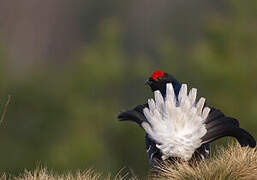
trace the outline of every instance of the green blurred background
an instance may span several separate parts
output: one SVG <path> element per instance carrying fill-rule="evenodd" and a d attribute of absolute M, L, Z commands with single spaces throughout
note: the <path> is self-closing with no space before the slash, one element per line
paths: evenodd
<path fill-rule="evenodd" d="M 155 69 L 169 72 L 182 82 L 186 82 L 192 87 L 197 87 L 201 96 L 207 97 L 208 103 L 222 110 L 228 115 L 239 119 L 241 126 L 257 137 L 257 20 L 257 0 L 238 0 L 222 1 L 200 0 L 192 1 L 170 0 L 132 0 L 128 1 L 114 0 L 35 0 L 17 1 L 1 0 L 0 5 L 0 103 L 2 112 L 8 95 L 12 96 L 6 117 L 0 128 L 0 171 L 17 174 L 25 169 L 33 169 L 40 163 L 59 173 L 78 169 L 94 168 L 98 171 L 117 173 L 123 167 L 130 169 L 136 174 L 142 176 L 148 173 L 148 161 L 145 153 L 144 132 L 134 124 L 117 122 L 117 115 L 121 109 L 128 109 L 145 102 L 152 95 L 149 88 L 143 84 Z"/>

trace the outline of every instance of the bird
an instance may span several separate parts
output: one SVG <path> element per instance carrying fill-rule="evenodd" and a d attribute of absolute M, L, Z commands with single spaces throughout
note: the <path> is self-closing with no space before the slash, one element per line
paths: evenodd
<path fill-rule="evenodd" d="M 228 136 L 236 138 L 242 147 L 248 146 L 252 148 L 256 147 L 256 142 L 253 136 L 245 130 L 239 127 L 239 123 L 237 119 L 227 116 L 221 111 L 207 104 L 206 99 L 202 97 L 197 101 L 197 89 L 193 88 L 188 92 L 188 88 L 187 84 L 182 84 L 171 75 L 161 71 L 155 71 L 146 81 L 146 83 L 151 89 L 154 94 L 154 99 L 148 99 L 147 103 L 141 104 L 130 110 L 122 111 L 118 114 L 118 121 L 130 121 L 135 123 L 143 129 L 146 133 L 145 137 L 146 151 L 150 165 L 153 169 L 161 163 L 168 161 L 173 163 L 181 161 L 196 162 L 209 158 L 210 154 L 210 143 L 220 138 Z"/>

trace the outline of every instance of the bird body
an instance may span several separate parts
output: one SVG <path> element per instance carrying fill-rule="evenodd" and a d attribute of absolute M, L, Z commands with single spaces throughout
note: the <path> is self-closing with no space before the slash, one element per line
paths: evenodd
<path fill-rule="evenodd" d="M 242 146 L 246 146 L 255 147 L 256 143 L 254 138 L 246 131 L 239 127 L 239 123 L 236 119 L 225 116 L 222 112 L 213 107 L 210 106 L 205 103 L 205 98 L 201 98 L 197 102 L 197 89 L 193 88 L 188 93 L 186 84 L 180 84 L 175 78 L 168 74 L 157 70 L 146 82 L 151 88 L 154 94 L 154 100 L 150 98 L 146 104 L 136 106 L 134 109 L 122 112 L 118 116 L 119 121 L 131 121 L 136 123 L 145 130 L 146 134 L 145 140 L 146 144 L 146 150 L 151 166 L 154 167 L 157 162 L 161 162 L 165 160 L 175 161 L 178 159 L 182 159 L 187 161 L 204 159 L 209 157 L 210 151 L 210 142 L 222 137 L 227 136 L 235 137 Z"/>

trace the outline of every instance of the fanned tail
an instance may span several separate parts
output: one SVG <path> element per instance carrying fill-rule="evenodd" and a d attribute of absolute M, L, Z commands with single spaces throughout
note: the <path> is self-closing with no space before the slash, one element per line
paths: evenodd
<path fill-rule="evenodd" d="M 243 129 L 239 127 L 239 124 L 237 120 L 233 118 L 227 117 L 220 111 L 214 108 L 212 108 L 210 113 L 207 119 L 206 120 L 206 126 L 207 132 L 203 138 L 202 139 L 203 142 L 208 143 L 223 137 L 230 136 L 236 138 L 242 147 L 247 146 L 254 147 L 256 146 L 256 142 L 253 136 Z"/>

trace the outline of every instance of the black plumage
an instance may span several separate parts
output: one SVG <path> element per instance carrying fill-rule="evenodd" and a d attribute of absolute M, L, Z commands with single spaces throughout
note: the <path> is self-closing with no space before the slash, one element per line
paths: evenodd
<path fill-rule="evenodd" d="M 206 120 L 205 121 L 207 132 L 202 139 L 203 144 L 196 150 L 192 156 L 191 161 L 204 159 L 209 157 L 210 153 L 210 143 L 215 140 L 226 136 L 230 136 L 237 139 L 241 146 L 246 146 L 255 147 L 256 145 L 255 139 L 246 131 L 238 126 L 240 125 L 237 120 L 233 118 L 225 116 L 221 111 L 209 106 L 210 105 L 205 104 L 205 106 L 209 107 L 211 110 Z M 145 82 L 151 87 L 152 92 L 159 90 L 165 99 L 166 93 L 166 83 L 172 83 L 176 97 L 178 98 L 179 90 L 180 92 L 181 85 L 175 78 L 168 74 L 157 71 Z M 122 112 L 118 116 L 119 121 L 131 121 L 136 123 L 140 126 L 145 121 L 147 121 L 146 117 L 144 116 L 143 109 L 149 106 L 147 103 L 142 105 L 137 105 L 134 109 Z M 146 150 L 151 166 L 154 167 L 156 163 L 162 161 L 161 157 L 162 155 L 160 151 L 156 146 L 156 143 L 146 134 L 145 140 L 146 146 Z M 169 157 L 169 160 L 173 162 L 177 160 L 177 157 Z"/>

